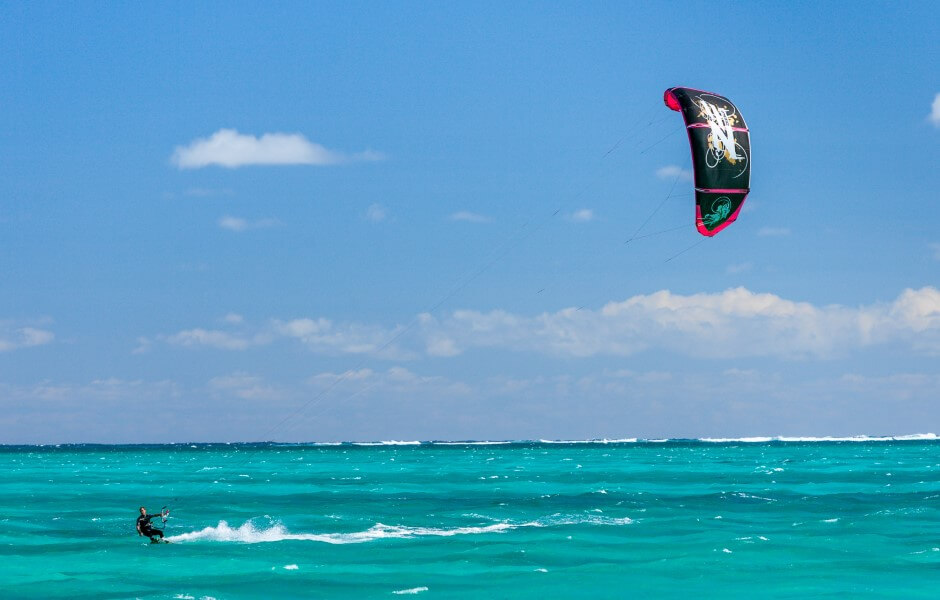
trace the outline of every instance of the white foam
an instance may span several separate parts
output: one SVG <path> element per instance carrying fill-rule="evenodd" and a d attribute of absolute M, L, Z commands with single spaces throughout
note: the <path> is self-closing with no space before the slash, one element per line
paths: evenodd
<path fill-rule="evenodd" d="M 700 438 L 698 441 L 704 442 L 717 443 L 742 442 L 747 443 L 766 443 L 774 440 L 774 438 L 768 437 L 745 437 L 743 438 Z"/>
<path fill-rule="evenodd" d="M 408 539 L 420 537 L 447 537 L 459 535 L 470 535 L 500 533 L 524 527 L 547 527 L 583 524 L 605 526 L 618 526 L 632 524 L 633 520 L 627 517 L 609 517 L 595 514 L 585 515 L 566 515 L 558 513 L 533 521 L 521 523 L 499 522 L 482 526 L 452 527 L 454 528 L 393 526 L 378 523 L 364 531 L 340 533 L 291 533 L 281 523 L 276 523 L 267 528 L 258 528 L 251 520 L 234 529 L 225 521 L 220 521 L 217 526 L 167 537 L 168 541 L 180 543 L 202 541 L 252 543 L 260 543 L 286 541 L 313 541 L 332 544 L 364 543 L 380 539 Z"/>
<path fill-rule="evenodd" d="M 174 542 L 207 541 L 254 543 L 272 542 L 292 540 L 315 541 L 333 544 L 359 543 L 386 538 L 410 538 L 422 536 L 447 536 L 499 532 L 514 528 L 512 524 L 501 523 L 480 527 L 437 528 L 390 526 L 379 523 L 365 531 L 345 533 L 331 533 L 319 534 L 303 533 L 297 534 L 291 533 L 281 524 L 275 524 L 265 529 L 259 529 L 250 521 L 234 529 L 224 521 L 220 521 L 217 527 L 207 527 L 201 530 L 169 537 L 167 539 Z"/>
<path fill-rule="evenodd" d="M 421 445 L 421 441 L 410 441 L 388 440 L 389 441 L 367 442 L 354 442 L 353 445 L 362 446 L 391 446 L 414 445 Z"/>
<path fill-rule="evenodd" d="M 874 442 L 897 441 L 930 441 L 940 439 L 935 433 L 920 433 L 915 434 L 892 436 L 870 436 L 866 435 L 846 436 L 824 436 L 820 437 L 806 436 L 786 436 L 751 438 L 705 438 L 699 441 L 726 442 L 765 442 L 769 441 L 809 443 L 816 442 Z"/>
<path fill-rule="evenodd" d="M 437 441 L 429 443 L 433 445 L 442 445 L 446 446 L 453 445 L 459 446 L 468 445 L 503 445 L 512 444 L 512 441 Z"/>
<path fill-rule="evenodd" d="M 756 500 L 760 500 L 770 502 L 776 502 L 776 500 L 772 498 L 759 496 L 757 495 L 749 494 L 742 492 L 736 492 L 731 495 L 741 498 Z"/>
<path fill-rule="evenodd" d="M 607 444 L 630 443 L 634 443 L 638 441 L 638 438 L 606 439 L 568 440 L 557 440 L 539 439 L 538 442 L 545 444 Z"/>
<path fill-rule="evenodd" d="M 418 587 L 414 588 L 407 589 L 394 591 L 391 593 L 398 595 L 406 595 L 417 594 L 421 592 L 428 591 L 429 587 Z"/>
<path fill-rule="evenodd" d="M 288 564 L 290 565 L 285 565 L 284 564 L 283 569 L 288 570 L 298 570 L 298 565 L 294 564 Z"/>

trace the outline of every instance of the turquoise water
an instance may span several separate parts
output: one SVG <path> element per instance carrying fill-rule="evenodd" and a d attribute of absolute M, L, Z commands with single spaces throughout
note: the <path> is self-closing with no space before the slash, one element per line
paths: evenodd
<path fill-rule="evenodd" d="M 378 597 L 497 598 L 762 597 L 867 597 L 936 598 L 940 587 L 940 441 L 932 436 L 909 440 L 821 441 L 725 441 L 376 445 L 223 445 L 0 447 L 0 598 L 369 598 Z M 165 529 L 173 544 L 150 545 L 133 530 L 138 505 L 157 511 L 165 504 L 173 509 Z"/>

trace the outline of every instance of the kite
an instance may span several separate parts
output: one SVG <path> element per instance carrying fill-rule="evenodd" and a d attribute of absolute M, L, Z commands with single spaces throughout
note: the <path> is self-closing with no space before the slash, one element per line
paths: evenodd
<path fill-rule="evenodd" d="M 664 92 L 664 100 L 667 107 L 683 114 L 692 154 L 696 207 L 696 227 L 702 235 L 712 237 L 735 221 L 750 190 L 750 141 L 747 126 L 739 110 L 730 100 L 717 94 L 689 88 L 675 87 Z"/>

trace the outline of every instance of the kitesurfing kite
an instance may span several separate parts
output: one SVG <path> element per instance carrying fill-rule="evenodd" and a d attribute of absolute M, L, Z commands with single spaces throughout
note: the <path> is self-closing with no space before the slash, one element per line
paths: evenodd
<path fill-rule="evenodd" d="M 690 88 L 674 87 L 665 91 L 664 100 L 668 108 L 682 113 L 686 126 L 692 154 L 696 203 L 696 227 L 702 235 L 712 237 L 735 221 L 749 192 L 750 166 L 750 152 L 749 133 L 742 115 L 735 105 L 723 96 Z"/>

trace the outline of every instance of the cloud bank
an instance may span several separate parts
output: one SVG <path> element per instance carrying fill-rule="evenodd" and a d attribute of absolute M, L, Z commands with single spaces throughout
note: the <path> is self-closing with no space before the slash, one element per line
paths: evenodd
<path fill-rule="evenodd" d="M 499 349 L 563 357 L 628 356 L 656 348 L 695 358 L 773 357 L 790 359 L 836 358 L 875 344 L 900 343 L 928 355 L 940 355 L 940 291 L 932 287 L 905 290 L 891 302 L 855 307 L 836 305 L 817 306 L 739 287 L 718 293 L 676 294 L 666 290 L 609 303 L 597 310 L 568 308 L 538 315 L 520 315 L 501 310 L 488 311 L 458 310 L 442 317 L 422 313 L 412 326 L 389 327 L 357 323 L 338 323 L 325 318 L 275 319 L 253 329 L 240 323 L 241 332 L 192 328 L 156 338 L 174 345 L 211 347 L 226 350 L 243 350 L 281 340 L 297 340 L 315 353 L 330 355 L 355 354 L 395 360 L 413 360 L 422 356 L 453 357 L 473 349 Z"/>
<path fill-rule="evenodd" d="M 821 306 L 784 299 L 776 295 L 735 288 L 720 293 L 680 295 L 665 290 L 610 303 L 598 310 L 569 309 L 533 316 L 516 315 L 503 311 L 457 311 L 442 320 L 424 315 L 427 338 L 436 340 L 427 351 L 447 340 L 452 355 L 471 348 L 496 347 L 561 356 L 586 357 L 598 355 L 629 356 L 654 347 L 697 358 L 721 358 L 771 356 L 783 358 L 833 358 L 873 344 L 905 342 L 918 351 L 940 355 L 940 291 L 930 286 L 918 290 L 906 289 L 893 302 L 855 308 L 837 305 Z"/>
<path fill-rule="evenodd" d="M 171 163 L 181 169 L 196 169 L 214 165 L 231 168 L 253 165 L 304 165 L 327 166 L 359 161 L 375 161 L 383 158 L 380 153 L 367 150 L 356 154 L 347 154 L 329 149 L 308 140 L 302 134 L 268 133 L 258 136 L 243 134 L 234 129 L 221 129 L 207 138 L 197 138 L 188 145 L 176 147 L 171 157 Z"/>

